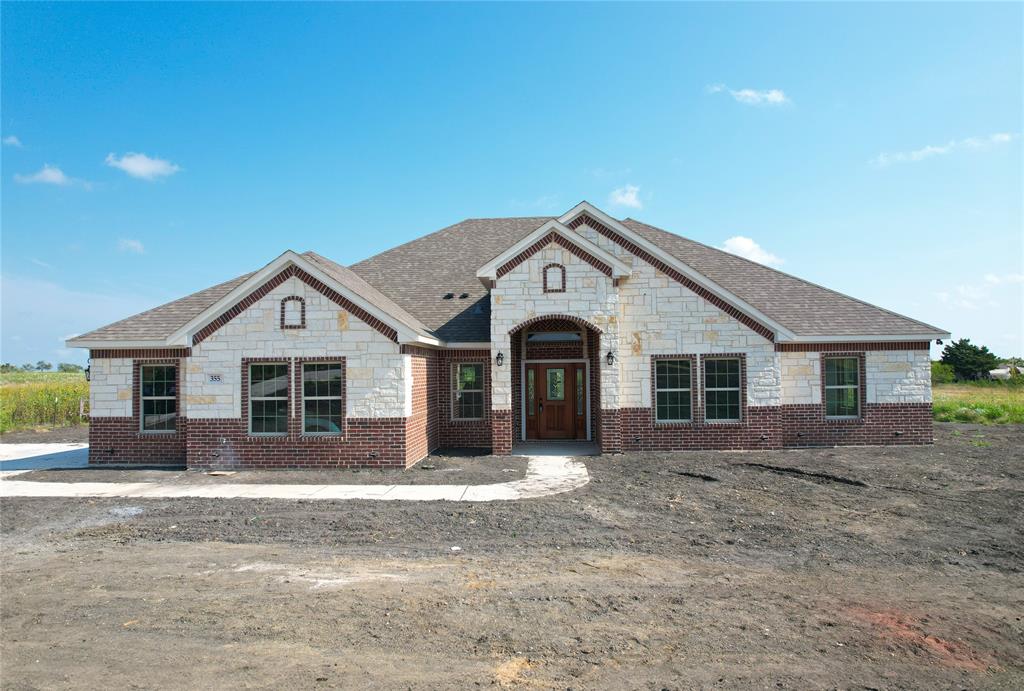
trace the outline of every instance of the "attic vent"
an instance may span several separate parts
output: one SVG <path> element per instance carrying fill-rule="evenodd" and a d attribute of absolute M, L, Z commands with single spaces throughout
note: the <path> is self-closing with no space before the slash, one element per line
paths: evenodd
<path fill-rule="evenodd" d="M 446 293 L 443 297 L 444 300 L 450 300 L 454 298 L 454 294 L 452 293 Z"/>
<path fill-rule="evenodd" d="M 459 299 L 465 299 L 469 297 L 469 294 L 464 292 L 459 295 Z"/>

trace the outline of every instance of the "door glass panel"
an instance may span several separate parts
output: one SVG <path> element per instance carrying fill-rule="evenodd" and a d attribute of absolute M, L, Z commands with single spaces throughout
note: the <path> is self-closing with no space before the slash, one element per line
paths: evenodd
<path fill-rule="evenodd" d="M 584 400 L 584 390 L 583 369 L 576 369 L 576 416 L 583 416 Z"/>
<path fill-rule="evenodd" d="M 550 401 L 563 401 L 565 398 L 565 372 L 564 368 L 549 368 L 547 371 L 547 399 Z"/>
<path fill-rule="evenodd" d="M 532 369 L 527 369 L 527 389 L 528 411 L 528 416 L 535 416 L 535 371 Z"/>

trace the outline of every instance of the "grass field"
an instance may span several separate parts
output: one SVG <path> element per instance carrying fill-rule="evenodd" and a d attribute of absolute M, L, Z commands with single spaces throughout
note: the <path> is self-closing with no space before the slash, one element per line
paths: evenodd
<path fill-rule="evenodd" d="M 84 422 L 84 418 L 80 417 L 80 400 L 84 399 L 84 411 L 88 413 L 89 386 L 83 373 L 31 372 L 0 373 L 0 432 L 39 427 L 56 427 L 74 425 Z"/>
<path fill-rule="evenodd" d="M 965 422 L 987 424 L 1016 423 L 1020 424 L 1024 423 L 1024 386 L 1007 384 L 999 382 L 979 382 L 975 383 L 937 384 L 933 386 L 933 414 L 935 420 L 943 422 Z"/>

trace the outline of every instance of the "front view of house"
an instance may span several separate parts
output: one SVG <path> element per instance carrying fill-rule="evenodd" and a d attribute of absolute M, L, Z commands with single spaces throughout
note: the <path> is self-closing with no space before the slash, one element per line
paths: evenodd
<path fill-rule="evenodd" d="M 67 345 L 90 349 L 90 464 L 186 464 L 190 467 L 285 467 L 410 466 L 437 448 L 484 448 L 501 455 L 528 440 L 592 440 L 602 451 L 736 449 L 865 444 L 920 444 L 932 442 L 929 342 L 949 336 L 939 329 L 639 222 L 614 219 L 584 201 L 561 217 L 469 219 L 345 268 L 315 253 L 286 252 L 261 269 L 72 339 Z"/>

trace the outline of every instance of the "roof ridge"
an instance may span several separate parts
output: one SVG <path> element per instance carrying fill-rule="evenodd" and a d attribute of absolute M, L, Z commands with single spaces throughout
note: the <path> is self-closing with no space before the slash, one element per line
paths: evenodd
<path fill-rule="evenodd" d="M 871 308 L 876 309 L 905 320 L 933 329 L 937 332 L 943 331 L 935 326 L 863 300 L 794 275 L 709 245 L 633 218 L 628 217 L 625 219 L 658 231 L 673 235 L 687 241 L 721 254 L 726 255 L 754 266 L 787 277 L 830 293 L 853 301 Z"/>

